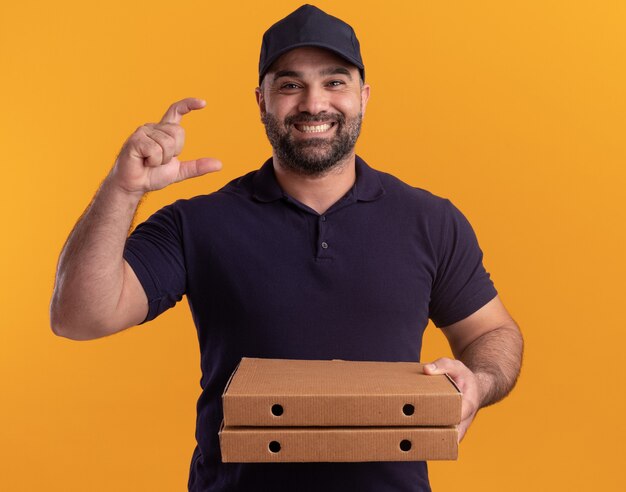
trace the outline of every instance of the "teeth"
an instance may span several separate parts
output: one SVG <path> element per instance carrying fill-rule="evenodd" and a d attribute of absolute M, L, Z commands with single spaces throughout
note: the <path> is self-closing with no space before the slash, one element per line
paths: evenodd
<path fill-rule="evenodd" d="M 331 128 L 331 124 L 325 124 L 321 125 L 314 126 L 302 125 L 298 125 L 298 129 L 303 132 L 322 132 L 326 131 Z"/>

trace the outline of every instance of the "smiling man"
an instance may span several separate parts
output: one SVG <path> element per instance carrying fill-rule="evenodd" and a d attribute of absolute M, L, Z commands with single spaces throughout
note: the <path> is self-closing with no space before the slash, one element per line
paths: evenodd
<path fill-rule="evenodd" d="M 285 53 L 272 65 L 256 93 L 267 135 L 282 168 L 299 175 L 319 176 L 331 169 L 344 171 L 354 159 L 354 147 L 360 132 L 362 118 L 369 96 L 369 86 L 364 85 L 360 74 L 356 67 L 326 49 L 310 47 L 301 47 Z"/>
<path fill-rule="evenodd" d="M 521 365 L 522 339 L 518 328 L 504 307 L 482 262 L 482 253 L 468 220 L 449 202 L 370 167 L 354 150 L 370 94 L 357 36 L 348 24 L 307 4 L 269 28 L 263 37 L 256 98 L 273 153 L 261 168 L 236 179 L 217 192 L 173 203 L 161 209 L 126 237 L 143 194 L 182 180 L 218 170 L 222 163 L 208 158 L 182 162 L 177 159 L 184 145 L 183 114 L 205 107 L 204 100 L 189 98 L 172 104 L 160 122 L 142 125 L 126 141 L 112 169 L 70 235 L 61 253 L 51 305 L 51 324 L 56 334 L 78 340 L 102 337 L 151 320 L 187 296 L 198 334 L 202 373 L 195 446 L 188 485 L 190 491 L 429 491 L 430 487 L 425 462 L 222 464 L 217 433 L 222 419 L 221 395 L 230 374 L 242 357 L 400 361 L 419 361 L 423 333 L 430 318 L 447 336 L 455 359 L 442 358 L 424 367 L 428 374 L 448 373 L 463 391 L 461 439 L 480 408 L 502 399 L 514 385 Z"/>
<path fill-rule="evenodd" d="M 362 118 L 369 96 L 369 86 L 364 84 L 358 68 L 327 49 L 312 47 L 297 47 L 280 56 L 262 76 L 260 87 L 256 91 L 257 99 L 268 138 L 274 150 L 273 161 L 277 180 L 283 189 L 318 212 L 323 213 L 355 183 L 355 154 L 354 147 L 360 132 Z M 327 192 L 320 194 L 318 190 L 323 190 Z"/>

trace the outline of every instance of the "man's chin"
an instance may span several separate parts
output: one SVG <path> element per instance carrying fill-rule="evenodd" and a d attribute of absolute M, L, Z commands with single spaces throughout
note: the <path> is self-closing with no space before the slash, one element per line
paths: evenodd
<path fill-rule="evenodd" d="M 316 158 L 328 158 L 333 152 L 332 142 L 320 141 L 322 142 L 308 143 L 308 141 L 306 145 L 299 145 L 295 147 L 294 155 L 299 155 L 305 158 L 308 156 L 316 156 Z"/>
<path fill-rule="evenodd" d="M 312 177 L 317 177 L 325 175 L 333 170 L 338 168 L 345 159 L 346 155 L 338 159 L 329 152 L 305 151 L 307 152 L 299 152 L 295 155 L 285 156 L 281 156 L 280 161 L 283 167 L 297 174 Z"/>
<path fill-rule="evenodd" d="M 300 161 L 309 162 L 313 167 L 318 163 L 323 166 L 323 164 L 333 160 L 337 160 L 335 155 L 333 156 L 333 148 L 329 145 L 322 147 L 318 146 L 312 147 L 305 147 L 299 148 L 297 152 L 294 153 L 294 159 Z M 331 163 L 326 165 L 332 165 Z"/>
<path fill-rule="evenodd" d="M 292 145 L 297 148 L 313 148 L 317 147 L 324 148 L 330 148 L 334 141 L 333 135 L 324 137 L 316 136 L 303 135 L 292 139 Z"/>

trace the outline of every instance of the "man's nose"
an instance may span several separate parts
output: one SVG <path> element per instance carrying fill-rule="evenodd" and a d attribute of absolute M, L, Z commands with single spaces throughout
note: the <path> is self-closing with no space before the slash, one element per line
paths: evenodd
<path fill-rule="evenodd" d="M 314 87 L 309 87 L 302 92 L 298 107 L 299 112 L 307 112 L 313 115 L 315 115 L 323 111 L 327 111 L 329 108 L 329 98 L 327 93 L 322 88 Z"/>

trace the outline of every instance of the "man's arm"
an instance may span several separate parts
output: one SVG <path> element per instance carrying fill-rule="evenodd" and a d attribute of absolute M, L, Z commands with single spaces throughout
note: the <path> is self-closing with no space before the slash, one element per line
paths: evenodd
<path fill-rule="evenodd" d="M 209 158 L 180 162 L 176 157 L 181 153 L 184 143 L 184 131 L 179 124 L 183 114 L 204 107 L 204 101 L 190 98 L 172 104 L 159 124 L 146 124 L 137 129 L 125 143 L 115 164 L 85 212 L 79 220 L 68 238 L 60 255 L 50 309 L 51 326 L 55 334 L 78 340 L 85 340 L 109 335 L 140 323 L 148 313 L 148 299 L 135 273 L 123 258 L 124 245 L 136 210 L 145 193 L 162 188 L 172 183 L 221 169 L 221 162 Z"/>
<path fill-rule="evenodd" d="M 463 393 L 462 414 L 459 430 L 459 440 L 461 440 L 479 409 L 502 399 L 511 391 L 515 384 L 520 371 L 523 351 L 523 338 L 517 325 L 507 311 L 500 299 L 497 297 L 468 317 L 456 323 L 442 328 L 456 359 L 442 358 L 424 366 L 424 371 L 428 374 L 437 374 L 448 373 Z"/>
<path fill-rule="evenodd" d="M 139 323 L 144 319 L 148 311 L 148 299 L 134 272 L 122 257 L 125 241 L 141 197 L 127 194 L 105 179 L 92 201 L 71 232 L 63 248 L 59 259 L 55 285 L 50 307 L 51 326 L 55 334 L 78 340 L 86 340 L 106 336 Z"/>

